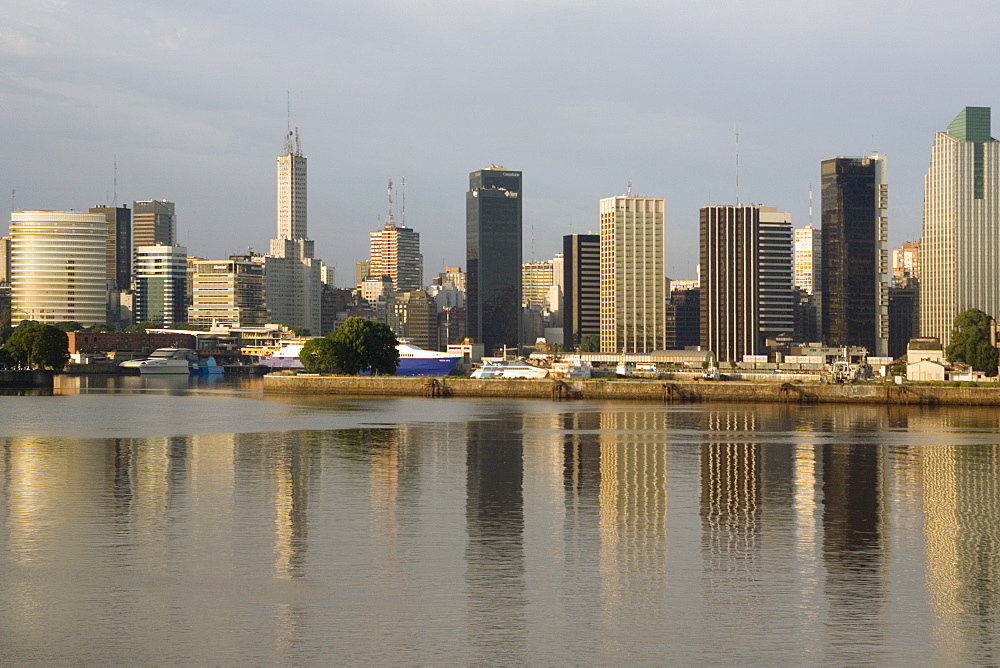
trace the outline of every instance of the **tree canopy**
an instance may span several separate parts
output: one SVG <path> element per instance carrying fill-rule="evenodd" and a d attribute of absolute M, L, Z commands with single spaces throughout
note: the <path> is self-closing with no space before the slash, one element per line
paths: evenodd
<path fill-rule="evenodd" d="M 50 369 L 58 372 L 64 369 L 69 359 L 68 346 L 68 338 L 65 332 L 51 325 L 43 324 L 37 324 L 25 327 L 18 327 L 10 336 L 4 344 L 4 349 L 17 364 L 40 369 Z"/>
<path fill-rule="evenodd" d="M 978 309 L 969 309 L 957 315 L 951 337 L 951 341 L 946 348 L 946 355 L 949 361 L 966 363 L 974 370 L 983 372 L 988 376 L 996 376 L 998 372 L 998 351 L 991 343 L 991 329 L 992 317 Z"/>
<path fill-rule="evenodd" d="M 342 326 L 325 337 L 308 340 L 303 347 L 300 358 L 306 371 L 312 373 L 335 373 L 349 375 L 368 373 L 375 375 L 394 375 L 398 364 L 397 338 L 386 324 L 358 317 L 347 318 Z"/>

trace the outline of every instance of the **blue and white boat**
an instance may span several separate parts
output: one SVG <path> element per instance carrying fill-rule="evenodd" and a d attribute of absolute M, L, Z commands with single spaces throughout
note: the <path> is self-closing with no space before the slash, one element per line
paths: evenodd
<path fill-rule="evenodd" d="M 461 359 L 462 355 L 424 349 L 407 342 L 401 342 L 396 347 L 399 354 L 398 364 L 395 375 L 400 376 L 448 376 Z M 260 364 L 272 370 L 299 369 L 303 368 L 300 358 L 301 351 L 306 341 L 298 341 L 289 343 L 270 355 L 261 357 Z"/>
<path fill-rule="evenodd" d="M 471 374 L 471 378 L 478 379 L 541 379 L 549 376 L 549 370 L 529 364 L 523 361 L 515 360 L 484 360 L 483 365 Z"/>

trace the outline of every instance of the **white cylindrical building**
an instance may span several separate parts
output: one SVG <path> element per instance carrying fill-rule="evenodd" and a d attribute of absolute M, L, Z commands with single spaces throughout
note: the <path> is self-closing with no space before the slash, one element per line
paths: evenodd
<path fill-rule="evenodd" d="M 103 215 L 71 211 L 23 211 L 11 213 L 11 255 L 12 321 L 27 319 L 48 323 L 75 321 L 88 326 L 106 321 L 108 296 L 107 265 L 108 223 Z"/>

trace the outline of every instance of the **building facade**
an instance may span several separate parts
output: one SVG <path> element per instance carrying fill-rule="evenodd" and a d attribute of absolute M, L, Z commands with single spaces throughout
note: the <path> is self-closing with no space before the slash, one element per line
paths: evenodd
<path fill-rule="evenodd" d="M 437 311 L 435 301 L 424 290 L 392 293 L 387 310 L 387 323 L 398 338 L 405 339 L 417 346 L 426 349 L 438 348 Z"/>
<path fill-rule="evenodd" d="M 794 333 L 795 322 L 792 286 L 792 232 L 790 215 L 769 207 L 754 205 L 712 205 L 700 209 L 700 287 L 701 345 L 714 353 L 719 362 L 739 362 L 746 355 L 760 355 L 766 352 L 767 340 Z"/>
<path fill-rule="evenodd" d="M 822 246 L 821 230 L 814 228 L 810 226 L 794 230 L 794 285 L 810 295 L 819 293 L 820 289 Z"/>
<path fill-rule="evenodd" d="M 875 154 L 862 158 L 834 157 L 821 162 L 822 187 L 822 274 L 823 278 L 822 319 L 823 342 L 832 346 L 863 346 L 873 355 L 887 356 L 889 332 L 888 309 L 889 269 L 888 246 L 888 191 L 885 155 Z"/>
<path fill-rule="evenodd" d="M 495 166 L 470 173 L 470 186 L 466 196 L 467 226 L 467 261 L 466 265 L 467 321 L 468 336 L 483 344 L 487 355 L 492 355 L 503 346 L 519 347 L 522 324 L 521 270 L 522 266 L 522 173 Z"/>
<path fill-rule="evenodd" d="M 107 253 L 108 224 L 104 215 L 71 211 L 22 211 L 11 213 L 11 318 L 15 323 L 26 318 L 49 324 L 73 320 L 85 326 L 106 322 L 108 302 Z"/>
<path fill-rule="evenodd" d="M 163 327 L 187 320 L 186 296 L 187 274 L 187 247 L 176 245 L 154 245 L 152 246 L 140 246 L 135 249 L 135 322 L 149 322 L 158 327 Z"/>
<path fill-rule="evenodd" d="M 665 274 L 666 256 L 665 200 L 633 195 L 630 187 L 625 194 L 600 200 L 600 347 L 603 352 L 645 353 L 666 349 L 667 320 L 666 311 L 669 294 L 669 280 Z"/>
<path fill-rule="evenodd" d="M 266 307 L 264 265 L 249 256 L 232 256 L 227 260 L 195 260 L 190 282 L 191 304 L 188 308 L 187 322 L 197 325 L 210 326 L 218 324 L 235 328 L 246 327 L 260 327 L 270 322 L 270 313 Z"/>
<path fill-rule="evenodd" d="M 920 280 L 921 276 L 920 253 L 920 241 L 907 241 L 900 247 L 892 250 L 892 279 L 894 283 L 898 283 L 910 278 Z"/>
<path fill-rule="evenodd" d="M 176 224 L 175 203 L 164 200 L 133 201 L 133 214 L 132 247 L 159 245 L 172 245 L 176 243 Z"/>
<path fill-rule="evenodd" d="M 397 226 L 389 219 L 380 230 L 370 233 L 370 258 L 366 271 L 369 277 L 387 275 L 392 279 L 395 290 L 405 292 L 420 290 L 423 286 L 423 257 L 420 251 L 420 234 L 410 228 Z"/>
<path fill-rule="evenodd" d="M 995 318 L 1000 317 L 1000 142 L 990 137 L 991 111 L 989 107 L 966 107 L 949 126 L 947 131 L 936 133 L 928 172 L 925 177 L 924 220 L 921 242 L 921 268 L 920 329 L 922 336 L 937 337 L 947 347 L 956 314 L 971 308 L 978 308 Z"/>
<path fill-rule="evenodd" d="M 97 213 L 103 215 L 108 223 L 107 262 L 107 279 L 113 282 L 112 288 L 120 291 L 129 289 L 131 285 L 133 252 L 132 239 L 132 211 L 126 207 L 95 206 L 90 209 L 90 213 Z"/>

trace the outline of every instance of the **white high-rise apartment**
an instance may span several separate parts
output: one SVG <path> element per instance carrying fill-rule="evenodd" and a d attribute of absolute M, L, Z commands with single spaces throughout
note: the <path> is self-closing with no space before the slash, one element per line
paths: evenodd
<path fill-rule="evenodd" d="M 920 334 L 940 338 L 943 345 L 948 344 L 956 314 L 971 308 L 978 308 L 995 318 L 1000 317 L 1000 143 L 991 137 L 990 107 L 966 107 L 949 126 L 947 131 L 936 133 L 929 170 L 925 178 L 924 217 L 921 253 Z"/>
<path fill-rule="evenodd" d="M 321 270 L 322 262 L 314 257 L 314 241 L 307 238 L 306 193 L 306 158 L 302 154 L 297 131 L 286 136 L 285 155 L 277 157 L 277 237 L 270 240 L 270 254 L 254 260 L 265 263 L 267 309 L 271 311 L 271 321 L 295 328 L 304 328 L 317 335 L 321 330 L 321 297 L 322 289 Z"/>
<path fill-rule="evenodd" d="M 108 296 L 107 261 L 108 223 L 103 215 L 70 211 L 24 211 L 11 213 L 11 239 L 12 321 L 28 319 L 50 324 L 58 322 L 75 321 L 85 326 L 106 322 Z"/>
<path fill-rule="evenodd" d="M 821 266 L 822 238 L 820 230 L 809 225 L 804 228 L 794 229 L 794 282 L 796 286 L 811 296 L 819 291 L 819 285 Z"/>
<path fill-rule="evenodd" d="M 265 282 L 263 265 L 249 256 L 233 256 L 226 260 L 195 260 L 191 281 L 192 304 L 188 309 L 188 322 L 201 325 L 224 324 L 233 327 L 260 327 L 269 322 L 270 316 L 265 303 Z"/>
<path fill-rule="evenodd" d="M 546 305 L 548 300 L 550 290 L 555 283 L 554 265 L 552 260 L 526 262 L 522 266 L 522 301 L 525 306 L 536 305 Z"/>
<path fill-rule="evenodd" d="M 667 313 L 666 307 L 669 294 L 669 280 L 665 274 L 666 258 L 665 200 L 633 195 L 630 186 L 625 194 L 600 200 L 600 345 L 603 352 L 645 353 L 666 349 Z"/>

